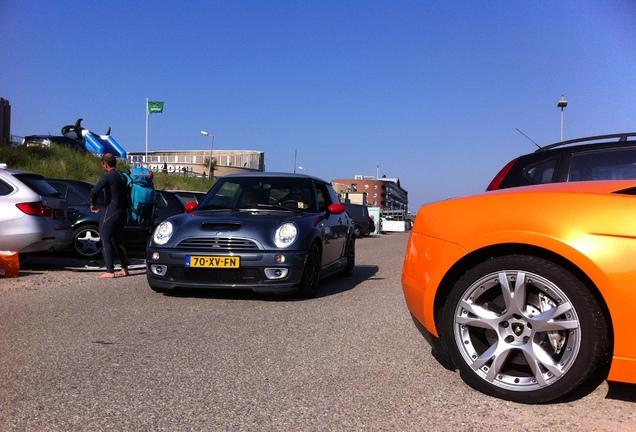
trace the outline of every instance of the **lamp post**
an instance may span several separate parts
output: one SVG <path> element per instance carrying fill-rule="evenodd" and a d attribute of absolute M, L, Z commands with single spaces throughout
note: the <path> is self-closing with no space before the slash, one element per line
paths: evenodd
<path fill-rule="evenodd" d="M 563 94 L 562 97 L 560 101 L 558 101 L 557 107 L 561 108 L 561 143 L 563 140 L 564 118 L 564 109 L 568 104 L 569 103 L 565 100 Z"/>
<path fill-rule="evenodd" d="M 209 133 L 205 131 L 201 131 L 201 134 L 207 136 L 211 137 L 211 151 L 209 160 L 208 173 L 208 178 L 212 178 L 213 180 L 213 176 L 211 172 L 212 168 L 212 155 L 214 144 L 214 136 Z"/>

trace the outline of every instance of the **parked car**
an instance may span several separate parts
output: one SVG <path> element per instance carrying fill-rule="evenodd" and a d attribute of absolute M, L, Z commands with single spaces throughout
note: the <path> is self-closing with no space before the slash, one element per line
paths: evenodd
<path fill-rule="evenodd" d="M 51 144 L 69 147 L 73 149 L 77 150 L 81 152 L 88 152 L 85 146 L 81 143 L 73 139 L 63 136 L 39 135 L 32 135 L 24 137 L 22 144 L 27 147 L 47 147 L 51 145 Z"/>
<path fill-rule="evenodd" d="M 371 226 L 369 221 L 373 222 L 370 218 L 367 206 L 356 204 L 346 203 L 342 205 L 344 205 L 346 210 L 349 215 L 353 220 L 355 229 L 355 236 L 360 237 L 363 235 L 368 236 L 372 231 Z M 376 227 L 373 225 L 374 229 Z"/>
<path fill-rule="evenodd" d="M 155 190 L 156 194 L 155 199 L 155 206 L 152 227 L 153 229 L 159 223 L 169 217 L 179 214 L 185 213 L 185 203 L 175 192 L 164 190 Z"/>
<path fill-rule="evenodd" d="M 330 184 L 320 179 L 298 174 L 258 173 L 226 175 L 219 179 L 196 209 L 190 214 L 173 216 L 160 223 L 154 231 L 147 248 L 147 279 L 151 288 L 159 292 L 180 288 L 212 288 L 249 289 L 261 293 L 296 293 L 305 298 L 313 296 L 322 277 L 338 272 L 348 276 L 353 274 L 355 263 L 355 242 L 351 220 Z"/>
<path fill-rule="evenodd" d="M 636 180 L 548 184 L 501 190 L 427 205 L 419 210 L 407 245 L 402 275 L 402 284 L 407 305 L 416 324 L 436 351 L 448 353 L 467 383 L 489 395 L 521 403 L 542 403 L 552 401 L 568 394 L 599 375 L 613 381 L 636 383 L 636 341 L 633 330 L 633 312 L 636 307 L 636 223 L 633 216 L 636 212 Z"/>
<path fill-rule="evenodd" d="M 43 176 L 29 172 L 7 168 L 5 164 L 0 164 L 0 250 L 17 251 L 21 254 L 63 249 L 69 246 L 72 240 L 72 229 L 67 217 L 67 202 L 57 191 L 44 181 Z"/>
<path fill-rule="evenodd" d="M 72 247 L 78 255 L 89 258 L 101 256 L 102 246 L 99 230 L 100 213 L 93 213 L 90 209 L 90 190 L 94 187 L 93 183 L 78 180 L 62 179 L 46 179 L 46 181 L 68 200 L 68 215 L 73 227 L 73 240 Z M 153 223 L 149 226 L 142 226 L 129 217 L 124 232 L 124 245 L 131 247 L 140 247 L 146 244 L 153 226 L 167 217 L 184 212 L 184 204 L 174 193 L 158 190 L 155 195 L 155 206 Z M 104 193 L 101 193 L 97 200 L 100 207 L 104 202 Z"/>
<path fill-rule="evenodd" d="M 559 142 L 540 148 L 533 153 L 527 154 L 519 157 L 506 164 L 490 183 L 486 190 L 492 190 L 537 184 L 594 180 L 636 179 L 636 132 L 595 136 Z"/>

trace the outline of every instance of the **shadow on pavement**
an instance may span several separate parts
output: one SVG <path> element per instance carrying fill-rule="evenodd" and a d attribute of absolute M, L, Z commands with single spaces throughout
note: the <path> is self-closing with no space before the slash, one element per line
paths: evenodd
<path fill-rule="evenodd" d="M 308 301 L 312 299 L 302 299 L 294 295 L 272 294 L 268 294 L 256 293 L 248 289 L 179 289 L 166 292 L 162 295 L 173 297 L 185 297 L 240 300 L 279 301 Z M 364 281 L 372 278 L 378 271 L 378 266 L 356 266 L 353 277 L 342 277 L 337 274 L 321 280 L 315 298 L 321 298 L 337 294 L 351 290 Z"/>

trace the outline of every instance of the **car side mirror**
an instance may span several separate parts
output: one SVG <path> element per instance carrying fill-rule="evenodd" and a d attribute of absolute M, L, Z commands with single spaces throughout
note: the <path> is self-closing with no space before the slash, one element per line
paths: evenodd
<path fill-rule="evenodd" d="M 344 213 L 346 209 L 344 205 L 339 203 L 335 204 L 333 204 L 329 205 L 327 210 L 329 214 L 336 214 L 336 215 Z"/>
<path fill-rule="evenodd" d="M 186 212 L 189 213 L 195 210 L 198 206 L 199 205 L 195 202 L 193 201 L 186 203 L 184 207 Z"/>

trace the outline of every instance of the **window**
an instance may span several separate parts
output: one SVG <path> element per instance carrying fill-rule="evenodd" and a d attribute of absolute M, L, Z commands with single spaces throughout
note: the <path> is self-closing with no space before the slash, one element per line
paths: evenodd
<path fill-rule="evenodd" d="M 66 194 L 65 194 L 69 205 L 82 205 L 87 204 L 87 203 L 84 197 L 79 193 L 73 189 L 69 187 Z"/>
<path fill-rule="evenodd" d="M 621 148 L 617 149 L 602 150 L 586 152 L 572 155 L 569 174 L 568 181 L 605 180 L 632 179 L 636 179 L 636 148 Z"/>
<path fill-rule="evenodd" d="M 318 208 L 319 212 L 327 211 L 328 206 L 331 204 L 331 201 L 328 190 L 326 189 L 326 185 L 319 183 L 315 183 L 317 198 Z"/>
<path fill-rule="evenodd" d="M 530 167 L 527 171 L 527 175 L 536 183 L 551 183 L 554 181 L 554 177 L 556 170 L 557 162 L 557 158 L 554 158 L 547 161 L 545 161 L 537 165 Z"/>
<path fill-rule="evenodd" d="M 0 196 L 2 196 L 9 195 L 14 189 L 12 186 L 7 183 L 3 181 L 0 181 Z"/>

